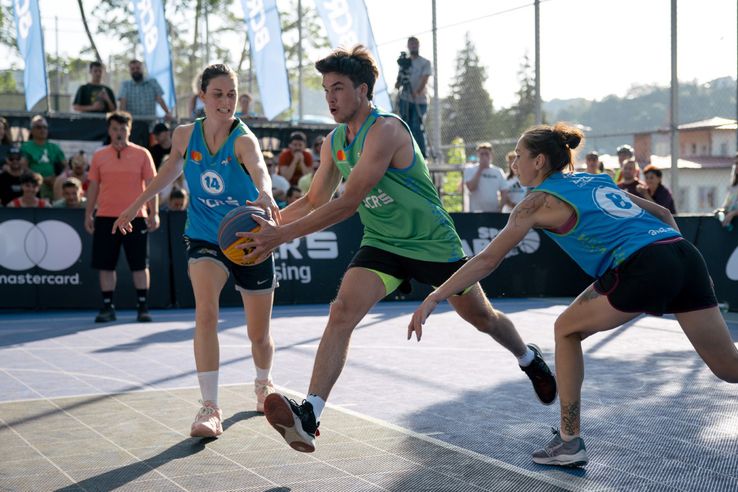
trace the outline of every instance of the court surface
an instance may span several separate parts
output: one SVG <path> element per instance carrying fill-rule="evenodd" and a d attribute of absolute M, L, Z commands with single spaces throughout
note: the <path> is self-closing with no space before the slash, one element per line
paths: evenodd
<path fill-rule="evenodd" d="M 550 440 L 550 427 L 558 425 L 558 405 L 541 406 L 513 357 L 487 337 L 473 330 L 444 303 L 426 326 L 422 342 L 406 341 L 406 326 L 417 303 L 381 303 L 354 332 L 348 363 L 330 398 L 314 454 L 293 452 L 254 409 L 253 369 L 242 309 L 221 310 L 221 403 L 226 431 L 218 440 L 190 439 L 188 429 L 199 406 L 191 344 L 194 314 L 193 310 L 153 310 L 154 323 L 138 324 L 132 311 L 120 311 L 115 324 L 93 324 L 94 312 L 0 313 L 0 490 L 265 491 L 552 491 L 556 490 L 707 491 L 738 491 L 738 388 L 715 378 L 694 352 L 673 318 L 640 317 L 629 325 L 585 340 L 586 377 L 583 392 L 583 433 L 591 460 L 584 469 L 549 468 L 532 463 L 530 453 Z M 278 388 L 301 400 L 307 388 L 314 355 L 328 315 L 327 305 L 275 307 L 272 327 L 277 349 L 273 373 Z M 537 343 L 553 367 L 553 322 L 568 301 L 545 299 L 494 300 L 495 306 L 509 314 L 526 341 Z M 738 316 L 728 315 L 733 340 L 738 339 Z"/>

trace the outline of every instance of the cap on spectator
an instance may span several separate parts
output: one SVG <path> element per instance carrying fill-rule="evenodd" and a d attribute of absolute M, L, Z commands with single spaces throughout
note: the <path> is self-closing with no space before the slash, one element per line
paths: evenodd
<path fill-rule="evenodd" d="M 617 154 L 626 153 L 633 154 L 633 147 L 627 144 L 625 144 L 618 147 L 617 148 Z"/>
<path fill-rule="evenodd" d="M 7 152 L 7 155 L 21 155 L 21 153 L 20 146 L 16 145 L 14 145 L 10 147 Z"/>
<path fill-rule="evenodd" d="M 599 153 L 596 151 L 591 151 L 586 154 L 585 158 L 594 158 L 598 159 L 599 157 Z"/>
<path fill-rule="evenodd" d="M 155 136 L 163 132 L 168 131 L 169 131 L 169 127 L 164 123 L 160 122 L 155 125 L 152 132 Z"/>

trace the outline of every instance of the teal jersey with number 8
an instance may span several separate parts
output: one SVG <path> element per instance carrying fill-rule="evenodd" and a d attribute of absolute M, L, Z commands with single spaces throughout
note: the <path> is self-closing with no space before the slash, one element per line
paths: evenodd
<path fill-rule="evenodd" d="M 576 224 L 572 229 L 561 235 L 548 230 L 544 230 L 585 272 L 594 277 L 599 277 L 610 268 L 615 267 L 635 252 L 647 245 L 657 241 L 681 236 L 679 232 L 641 208 L 629 198 L 628 194 L 617 187 L 608 174 L 596 174 L 578 173 L 564 174 L 558 171 L 547 178 L 530 192 L 545 192 L 553 195 L 570 205 L 576 213 Z"/>

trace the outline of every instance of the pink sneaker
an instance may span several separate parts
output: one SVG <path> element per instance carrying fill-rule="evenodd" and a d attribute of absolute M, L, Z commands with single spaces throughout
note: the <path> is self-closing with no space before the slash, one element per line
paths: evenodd
<path fill-rule="evenodd" d="M 266 397 L 270 394 L 275 392 L 273 384 L 271 380 L 266 380 L 254 379 L 254 389 L 256 396 L 257 400 L 256 411 L 260 413 L 264 413 L 264 402 Z"/>
<path fill-rule="evenodd" d="M 191 427 L 190 437 L 217 437 L 223 433 L 222 422 L 222 410 L 216 404 L 211 401 L 205 401 L 197 414 L 194 422 Z"/>

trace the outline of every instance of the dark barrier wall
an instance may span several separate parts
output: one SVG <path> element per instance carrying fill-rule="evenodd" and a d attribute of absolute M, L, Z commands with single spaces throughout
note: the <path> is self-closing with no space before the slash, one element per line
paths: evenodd
<path fill-rule="evenodd" d="M 344 222 L 336 225 L 325 231 L 321 231 L 280 246 L 275 255 L 275 268 L 279 285 L 275 295 L 275 303 L 281 304 L 326 303 L 334 298 L 340 281 L 347 265 L 358 248 L 362 229 L 357 215 Z M 187 276 L 185 247 L 182 237 L 186 216 L 184 212 L 170 213 L 170 239 L 171 243 L 175 298 L 179 307 L 194 307 L 194 299 L 191 285 Z M 241 296 L 235 289 L 232 279 L 229 280 L 221 295 L 221 304 L 227 306 L 242 305 Z"/>
<path fill-rule="evenodd" d="M 25 209 L 0 209 L 0 308 L 97 308 L 101 304 L 97 273 L 90 268 L 91 236 L 83 230 L 83 210 Z M 345 222 L 279 247 L 275 256 L 275 264 L 280 286 L 276 293 L 276 303 L 329 303 L 335 296 L 343 272 L 359 245 L 363 229 L 357 215 Z M 496 272 L 481 282 L 489 297 L 571 297 L 577 295 L 592 280 L 542 232 L 534 230 L 512 251 Z M 186 267 L 186 253 L 182 238 L 186 216 L 183 212 L 162 213 L 162 227 L 150 236 L 151 306 L 157 308 L 173 306 L 193 307 L 194 301 Z M 695 243 L 704 255 L 714 282 L 719 301 L 729 303 L 732 310 L 738 310 L 738 230 L 728 232 L 712 217 L 678 217 L 677 221 L 685 237 Z M 507 214 L 452 214 L 468 255 L 477 254 L 494 238 L 507 221 Z M 115 303 L 119 307 L 134 307 L 135 301 L 131 277 L 125 262 L 125 255 L 121 254 Z M 426 286 L 414 285 L 411 294 L 395 293 L 389 299 L 421 300 L 430 290 Z M 230 281 L 220 297 L 223 305 L 241 305 L 240 297 Z"/>
<path fill-rule="evenodd" d="M 84 228 L 84 209 L 0 209 L 0 308 L 98 308 L 102 304 L 97 271 L 90 268 L 92 237 Z M 151 277 L 150 304 L 156 307 L 170 306 L 172 297 L 169 278 L 170 266 L 168 250 L 168 218 L 163 214 L 160 229 L 149 236 Z M 133 307 L 135 303 L 135 292 L 124 254 L 121 250 L 117 273 L 118 282 L 114 302 L 119 307 Z"/>

